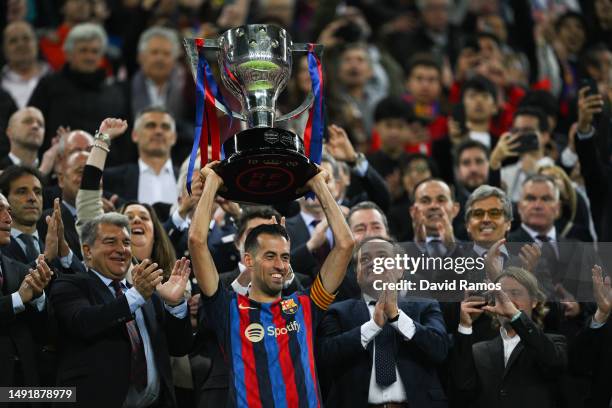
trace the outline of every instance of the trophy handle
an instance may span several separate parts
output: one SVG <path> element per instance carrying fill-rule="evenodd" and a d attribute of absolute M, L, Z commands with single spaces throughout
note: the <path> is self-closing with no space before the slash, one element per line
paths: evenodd
<path fill-rule="evenodd" d="M 313 92 L 309 92 L 305 99 L 299 107 L 290 112 L 279 117 L 276 121 L 280 122 L 290 120 L 298 116 L 311 106 L 314 100 Z M 296 54 L 307 54 L 309 46 L 307 43 L 294 43 L 292 46 L 292 52 Z M 320 44 L 314 44 L 314 52 L 320 60 L 322 57 L 324 47 Z"/>
<path fill-rule="evenodd" d="M 197 71 L 199 54 L 195 39 L 191 38 L 185 38 L 183 42 L 190 65 L 192 75 L 195 82 L 197 82 Z M 228 111 L 222 103 L 215 98 L 215 107 L 227 115 L 233 117 L 242 121 L 246 121 L 246 117 L 240 113 L 232 111 Z M 209 50 L 219 51 L 220 47 L 218 39 L 203 39 L 204 43 L 202 48 Z"/>

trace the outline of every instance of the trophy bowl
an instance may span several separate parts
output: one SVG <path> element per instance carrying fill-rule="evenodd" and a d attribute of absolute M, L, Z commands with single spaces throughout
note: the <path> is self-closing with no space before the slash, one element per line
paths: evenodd
<path fill-rule="evenodd" d="M 207 49 L 217 51 L 217 58 L 223 84 L 241 104 L 241 113 L 229 111 L 218 100 L 214 105 L 225 113 L 245 122 L 247 129 L 232 136 L 223 143 L 225 158 L 215 170 L 224 179 L 224 185 L 218 193 L 224 198 L 239 202 L 270 204 L 290 201 L 303 196 L 308 190 L 304 184 L 318 172 L 316 165 L 306 156 L 302 138 L 290 131 L 274 125 L 279 122 L 287 121 L 299 115 L 312 105 L 312 94 L 294 111 L 277 118 L 276 100 L 286 86 L 291 74 L 293 53 L 307 53 L 307 44 L 294 44 L 285 29 L 273 25 L 257 24 L 243 26 L 228 30 L 215 40 L 204 40 L 203 50 L 196 47 L 193 39 L 186 39 L 184 43 L 191 61 L 192 72 L 196 78 L 199 53 Z M 315 51 L 320 55 L 323 46 L 316 46 Z"/>

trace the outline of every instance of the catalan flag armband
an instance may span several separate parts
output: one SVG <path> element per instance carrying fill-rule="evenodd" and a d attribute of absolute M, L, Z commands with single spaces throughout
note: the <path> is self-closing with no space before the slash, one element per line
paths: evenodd
<path fill-rule="evenodd" d="M 330 294 L 324 287 L 319 274 L 317 276 L 311 288 L 310 293 L 310 299 L 314 302 L 316 306 L 322 310 L 327 310 L 331 304 L 335 300 L 336 294 Z"/>

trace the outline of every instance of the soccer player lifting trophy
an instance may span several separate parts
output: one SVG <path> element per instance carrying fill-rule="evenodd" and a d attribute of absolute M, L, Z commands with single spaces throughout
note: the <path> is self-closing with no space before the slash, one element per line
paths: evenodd
<path fill-rule="evenodd" d="M 210 160 L 222 160 L 215 170 L 225 182 L 219 193 L 224 198 L 239 202 L 271 204 L 293 200 L 307 193 L 306 182 L 318 171 L 316 166 L 320 161 L 322 148 L 323 120 L 323 79 L 320 59 L 323 47 L 317 44 L 303 44 L 293 43 L 288 32 L 279 26 L 258 24 L 244 26 L 228 30 L 217 39 L 184 39 L 196 85 L 196 129 L 188 176 L 190 180 L 199 146 L 202 166 Z M 293 111 L 278 117 L 276 107 L 276 100 L 286 85 L 291 73 L 293 53 L 307 54 L 312 85 L 312 90 L 301 105 Z M 216 51 L 222 82 L 241 104 L 241 113 L 233 112 L 225 102 L 212 74 L 204 53 L 211 50 Z M 221 145 L 216 108 L 231 116 L 231 120 L 236 119 L 246 122 L 247 128 L 230 137 Z M 302 113 L 309 108 L 309 117 L 303 138 L 288 130 L 275 126 L 279 122 L 288 121 Z M 212 155 L 208 158 L 208 144 L 210 140 Z"/>

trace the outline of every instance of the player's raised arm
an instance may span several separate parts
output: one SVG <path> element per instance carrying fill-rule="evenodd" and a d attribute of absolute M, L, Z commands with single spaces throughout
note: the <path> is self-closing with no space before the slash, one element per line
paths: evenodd
<path fill-rule="evenodd" d="M 218 289 L 219 277 L 212 257 L 208 248 L 207 241 L 212 214 L 213 209 L 217 192 L 223 183 L 222 179 L 215 172 L 212 167 L 219 162 L 213 162 L 206 165 L 200 172 L 200 177 L 205 178 L 203 191 L 194 213 L 189 231 L 188 244 L 192 262 L 193 270 L 201 290 L 204 295 L 210 297 L 214 295 Z"/>
<path fill-rule="evenodd" d="M 327 185 L 327 180 L 330 176 L 327 172 L 321 169 L 319 173 L 309 180 L 307 184 L 317 197 L 320 203 L 333 234 L 334 240 L 334 246 L 322 265 L 320 272 L 320 276 L 325 290 L 330 293 L 334 293 L 340 285 L 344 278 L 350 261 L 355 243 L 351 231 L 339 206 L 330 191 Z"/>

